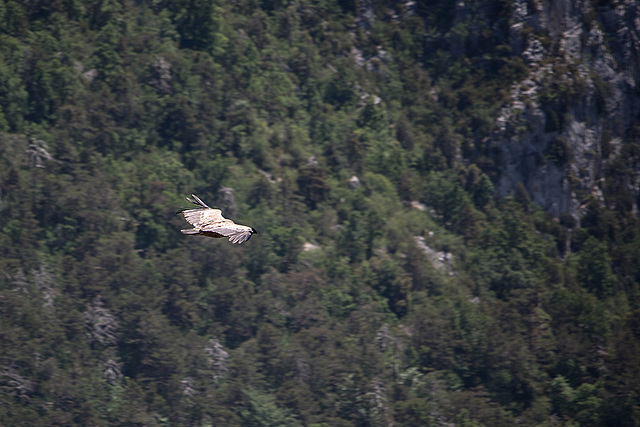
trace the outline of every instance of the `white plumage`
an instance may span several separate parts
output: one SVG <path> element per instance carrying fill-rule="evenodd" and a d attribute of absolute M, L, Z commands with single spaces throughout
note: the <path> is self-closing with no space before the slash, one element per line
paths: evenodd
<path fill-rule="evenodd" d="M 201 235 L 216 238 L 228 237 L 230 242 L 237 244 L 247 241 L 252 235 L 257 232 L 254 228 L 242 225 L 236 224 L 231 220 L 223 217 L 221 210 L 211 208 L 208 206 L 194 194 L 192 194 L 193 199 L 187 197 L 187 200 L 195 204 L 200 207 L 193 209 L 187 209 L 177 212 L 182 214 L 187 222 L 189 222 L 194 228 L 181 230 L 182 234 L 193 235 Z"/>

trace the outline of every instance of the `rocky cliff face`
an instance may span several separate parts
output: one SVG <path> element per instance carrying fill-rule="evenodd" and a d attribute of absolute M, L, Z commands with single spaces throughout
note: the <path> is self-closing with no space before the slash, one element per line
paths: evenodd
<path fill-rule="evenodd" d="M 626 144 L 637 143 L 637 133 L 629 130 L 639 123 L 640 101 L 640 21 L 637 2 L 632 0 L 613 2 L 581 0 L 544 1 L 540 0 L 515 0 L 509 36 L 512 49 L 523 57 L 530 71 L 527 77 L 513 85 L 509 103 L 502 110 L 490 139 L 493 151 L 499 153 L 498 163 L 500 174 L 496 187 L 498 194 L 502 196 L 512 191 L 518 183 L 522 183 L 533 199 L 553 215 L 568 211 L 579 221 L 583 204 L 592 196 L 604 201 L 602 190 L 609 178 L 606 167 L 616 160 L 629 163 L 631 159 L 619 157 L 629 155 L 629 150 L 622 150 Z M 638 168 L 633 165 L 623 183 L 633 195 L 632 209 L 636 212 L 639 190 Z"/>

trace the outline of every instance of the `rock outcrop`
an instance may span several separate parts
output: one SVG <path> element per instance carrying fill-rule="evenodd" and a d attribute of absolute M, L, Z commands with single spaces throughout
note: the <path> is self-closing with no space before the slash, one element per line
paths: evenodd
<path fill-rule="evenodd" d="M 530 71 L 527 77 L 513 85 L 509 103 L 502 110 L 490 139 L 493 151 L 498 153 L 499 177 L 495 187 L 500 197 L 508 194 L 520 183 L 524 184 L 532 199 L 554 215 L 567 211 L 579 220 L 584 202 L 594 196 L 603 201 L 602 190 L 607 179 L 607 165 L 621 155 L 621 147 L 632 142 L 629 129 L 639 123 L 640 103 L 640 18 L 636 1 L 615 2 L 515 0 L 509 36 L 512 49 L 524 59 Z M 625 183 L 633 194 L 634 210 L 638 199 L 638 170 Z"/>

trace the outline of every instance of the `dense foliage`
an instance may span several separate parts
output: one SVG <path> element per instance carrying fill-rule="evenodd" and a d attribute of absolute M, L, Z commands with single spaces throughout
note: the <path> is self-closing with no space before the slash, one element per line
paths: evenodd
<path fill-rule="evenodd" d="M 611 185 L 604 205 L 592 198 L 579 225 L 568 215 L 553 219 L 532 204 L 523 188 L 503 200 L 494 200 L 492 180 L 497 173 L 490 154 L 479 150 L 513 81 L 526 75 L 526 67 L 508 46 L 510 2 L 486 0 L 465 21 L 451 19 L 455 2 L 141 0 L 0 1 L 0 404 L 1 425 L 175 425 L 316 426 L 423 425 L 638 425 L 640 421 L 640 229 L 625 185 Z M 218 240 L 182 236 L 183 220 L 175 214 L 192 191 L 239 222 L 252 225 L 261 233 L 240 247 Z M 624 176 L 626 165 L 612 165 L 612 176 Z"/>

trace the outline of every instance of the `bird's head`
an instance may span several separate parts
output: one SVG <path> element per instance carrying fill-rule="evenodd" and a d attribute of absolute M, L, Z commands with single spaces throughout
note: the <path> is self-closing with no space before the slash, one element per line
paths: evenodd
<path fill-rule="evenodd" d="M 251 227 L 251 230 L 252 234 L 258 234 L 257 230 L 255 228 Z"/>

